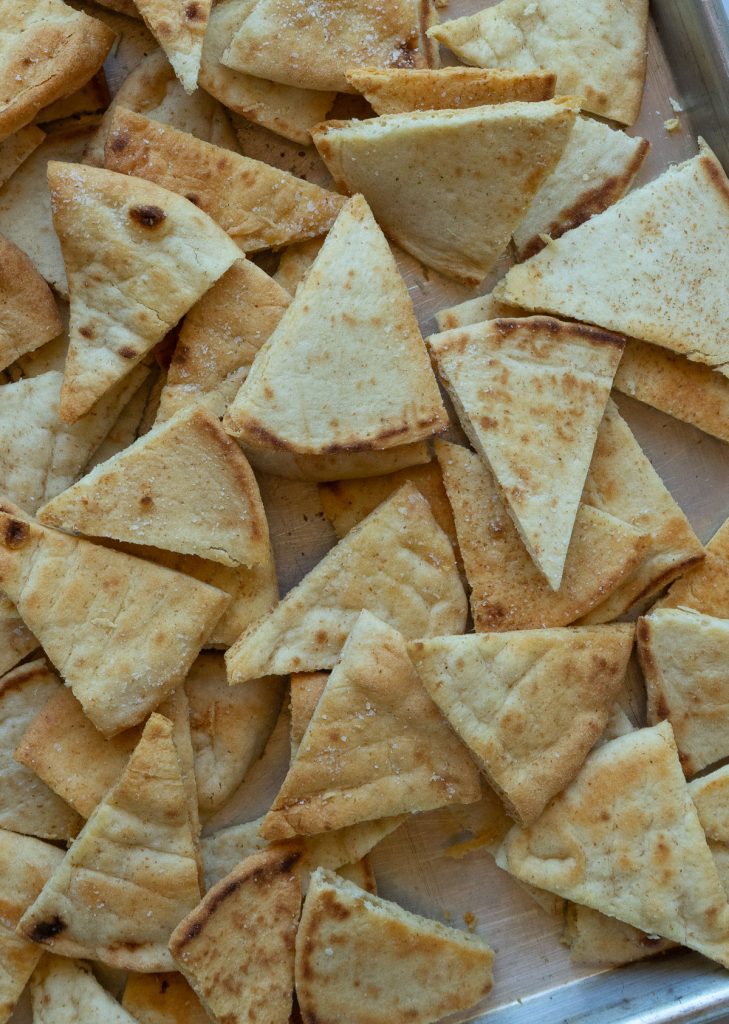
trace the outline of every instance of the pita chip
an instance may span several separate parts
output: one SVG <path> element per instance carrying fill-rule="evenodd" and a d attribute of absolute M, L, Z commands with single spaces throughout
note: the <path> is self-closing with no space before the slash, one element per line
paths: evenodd
<path fill-rule="evenodd" d="M 108 433 L 93 455 L 86 464 L 84 472 L 88 473 L 98 465 L 132 445 L 139 435 L 146 407 L 158 376 L 153 368 L 124 406 Z M 131 379 L 131 375 L 123 380 Z"/>
<path fill-rule="evenodd" d="M 436 321 L 441 332 L 455 328 L 468 326 L 488 320 L 503 318 L 517 318 L 525 314 L 515 306 L 510 306 L 500 302 L 493 297 L 493 291 L 439 311 L 436 315 Z"/>
<path fill-rule="evenodd" d="M 0 1021 L 8 1021 L 23 990 L 42 954 L 42 948 L 18 935 L 15 929 L 23 913 L 35 899 L 50 876 L 63 858 L 63 852 L 56 847 L 36 839 L 0 829 L 0 953 Z"/>
<path fill-rule="evenodd" d="M 51 162 L 47 170 L 52 199 L 54 222 L 62 247 L 71 297 L 70 341 L 61 400 L 61 415 L 65 422 L 76 422 L 103 393 L 125 376 L 239 256 L 239 250 L 216 224 L 189 201 L 154 184 L 98 168 Z"/>
<path fill-rule="evenodd" d="M 170 949 L 177 965 L 195 991 L 212 1019 L 237 1024 L 250 1024 L 264 1018 L 272 1023 L 288 1024 L 291 1011 L 294 982 L 294 945 L 301 904 L 301 887 L 295 868 L 297 853 L 271 849 L 254 855 L 244 861 L 208 892 L 201 903 L 176 928 L 170 939 Z"/>
<path fill-rule="evenodd" d="M 280 450 L 309 455 L 389 448 L 423 440 L 449 424 L 408 293 L 387 243 L 362 196 L 351 198 L 333 226 L 312 268 L 254 364 L 225 417 L 224 426 L 247 447 Z M 303 375 L 307 388 L 299 386 Z"/>
<path fill-rule="evenodd" d="M 674 947 L 676 943 L 654 934 L 649 934 L 613 917 L 609 917 L 593 909 L 574 903 L 567 903 L 565 907 L 564 927 L 561 938 L 562 943 L 568 946 L 573 963 L 582 964 L 618 966 L 658 954 Z"/>
<path fill-rule="evenodd" d="M 210 1024 L 210 1019 L 194 992 L 182 975 L 174 972 L 148 974 L 134 973 L 128 974 L 122 1000 L 123 1007 L 141 1024 Z"/>
<path fill-rule="evenodd" d="M 46 955 L 36 968 L 31 979 L 30 988 L 34 1024 L 75 1024 L 79 1021 L 103 1021 L 107 1024 L 135 1024 L 135 1019 L 102 987 L 89 966 L 79 961 L 60 956 Z"/>
<path fill-rule="evenodd" d="M 727 519 L 706 545 L 705 558 L 672 584 L 665 596 L 657 603 L 656 607 L 667 608 L 687 608 L 718 618 L 729 619 L 729 521 Z"/>
<path fill-rule="evenodd" d="M 391 448 L 356 451 L 336 451 L 330 454 L 304 455 L 286 451 L 248 447 L 244 446 L 247 457 L 255 469 L 266 474 L 292 480 L 322 482 L 344 479 L 358 479 L 392 473 L 414 466 L 429 463 L 431 457 L 426 440 L 395 446 Z"/>
<path fill-rule="evenodd" d="M 329 672 L 309 672 L 307 673 L 292 673 L 290 677 L 290 734 L 292 759 L 295 757 L 306 730 L 328 681 Z"/>
<path fill-rule="evenodd" d="M 538 0 L 537 4 L 523 0 L 503 0 L 497 4 L 475 14 L 446 22 L 429 30 L 429 36 L 444 44 L 467 64 L 483 67 L 502 67 L 524 72 L 545 68 L 556 73 L 556 89 L 559 94 L 570 94 L 580 98 L 583 110 L 630 125 L 636 121 L 641 105 L 646 63 L 647 0 Z"/>
<path fill-rule="evenodd" d="M 7 673 L 19 662 L 41 645 L 26 626 L 19 614 L 16 607 L 5 594 L 0 593 L 0 675 Z"/>
<path fill-rule="evenodd" d="M 114 112 L 105 147 L 105 167 L 149 181 L 184 196 L 207 214 L 246 252 L 278 247 L 321 234 L 330 228 L 345 201 L 343 197 L 263 162 L 217 147 L 171 127 L 118 107 Z"/>
<path fill-rule="evenodd" d="M 152 714 L 123 774 L 94 812 L 33 905 L 24 914 L 18 932 L 58 954 L 96 959 L 111 966 L 129 970 L 157 971 L 174 969 L 166 944 L 172 931 L 199 900 L 198 873 L 186 794 L 172 734 L 173 724 L 159 714 Z"/>
<path fill-rule="evenodd" d="M 164 51 L 176 75 L 188 94 L 194 93 L 197 87 L 204 38 L 213 0 L 196 0 L 192 3 L 181 0 L 133 0 L 145 23 Z"/>
<path fill-rule="evenodd" d="M 435 446 L 444 484 L 453 512 L 460 550 L 471 591 L 470 602 L 476 633 L 564 626 L 575 621 L 600 604 L 641 562 L 648 548 L 649 538 L 633 526 L 607 513 L 579 503 L 560 588 L 554 592 L 532 560 L 500 496 L 493 475 L 478 455 L 459 445 L 438 441 Z"/>
<path fill-rule="evenodd" d="M 23 618 L 96 727 L 109 736 L 138 723 L 183 680 L 210 630 L 230 600 L 227 594 L 182 574 L 41 526 L 14 513 L 0 512 L 0 585 L 17 606 Z"/>
<path fill-rule="evenodd" d="M 39 112 L 34 121 L 36 125 L 47 125 L 60 121 L 65 121 L 72 118 L 80 118 L 86 115 L 100 114 L 108 107 L 110 100 L 110 94 L 108 84 L 103 67 L 83 86 L 71 94 L 56 101 Z"/>
<path fill-rule="evenodd" d="M 729 367 L 729 345 L 724 327 L 728 314 L 726 292 L 718 286 L 715 268 L 722 262 L 729 223 L 729 181 L 714 154 L 702 143 L 699 155 L 664 172 L 660 177 L 630 194 L 605 211 L 556 240 L 529 261 L 512 268 L 494 291 L 499 300 L 593 323 L 663 347 L 722 371 Z M 631 265 L 631 275 L 623 273 L 626 265 Z"/>
<path fill-rule="evenodd" d="M 575 781 L 553 800 L 539 820 L 527 829 L 512 828 L 501 849 L 497 862 L 517 878 L 622 920 L 651 935 L 655 934 L 688 946 L 725 965 L 729 959 L 729 906 L 694 805 L 685 782 L 670 724 L 666 722 L 618 738 L 593 750 Z"/>
<path fill-rule="evenodd" d="M 465 630 L 467 609 L 466 600 L 450 543 L 433 518 L 428 503 L 412 484 L 407 484 L 375 510 L 331 550 L 298 585 L 289 592 L 272 613 L 252 625 L 225 655 L 230 683 L 241 683 L 257 677 L 332 668 L 363 607 L 409 638 L 459 633 Z M 408 589 L 403 589 L 402 580 L 408 580 Z"/>
<path fill-rule="evenodd" d="M 391 1024 L 430 1024 L 446 1015 L 472 1006 L 491 991 L 493 952 L 482 938 L 407 912 L 397 905 L 365 892 L 352 883 L 322 869 L 314 873 L 304 906 L 296 942 L 296 990 L 304 1024 L 337 1024 L 345 1019 L 351 1024 L 375 1024 L 386 1019 Z"/>
<path fill-rule="evenodd" d="M 496 320 L 432 336 L 428 342 L 441 376 L 453 400 L 464 430 L 494 475 L 509 512 L 532 559 L 555 591 L 560 587 L 573 528 L 596 439 L 625 341 L 609 333 L 544 317 Z"/>
<path fill-rule="evenodd" d="M 724 889 L 729 894 L 729 766 L 725 765 L 713 772 L 689 783 L 688 790 L 695 805 Z"/>
<path fill-rule="evenodd" d="M 294 295 L 298 287 L 315 261 L 324 241 L 324 237 L 320 237 L 293 244 L 281 252 L 278 266 L 273 278 L 290 296 Z"/>
<path fill-rule="evenodd" d="M 51 290 L 35 268 L 29 257 L 10 241 L 0 235 L 0 370 L 5 368 L 25 353 L 33 350 L 54 338 L 62 331 L 62 325 Z"/>
<path fill-rule="evenodd" d="M 364 195 L 384 232 L 415 258 L 449 276 L 475 285 L 490 271 L 543 181 L 558 163 L 578 112 L 571 99 L 508 103 L 457 110 L 409 112 L 360 121 L 331 121 L 318 125 L 311 135 L 339 190 Z M 443 190 L 444 175 L 458 183 L 454 188 Z"/>
<path fill-rule="evenodd" d="M 9 179 L 42 142 L 45 137 L 45 133 L 35 125 L 27 125 L 0 143 L 0 187 L 6 183 Z"/>
<path fill-rule="evenodd" d="M 404 637 L 367 612 L 362 612 L 343 649 L 340 661 L 333 670 L 286 777 L 259 832 L 267 839 L 285 839 L 297 835 L 310 835 L 341 828 L 364 821 L 478 800 L 480 789 L 476 767 L 424 689 L 408 657 Z"/>

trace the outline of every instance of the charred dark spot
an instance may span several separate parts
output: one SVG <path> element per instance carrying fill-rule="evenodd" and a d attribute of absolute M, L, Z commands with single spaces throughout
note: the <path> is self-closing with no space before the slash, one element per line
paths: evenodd
<path fill-rule="evenodd" d="M 166 214 L 160 207 L 152 205 L 131 207 L 129 211 L 129 216 L 142 226 L 150 228 L 158 226 L 166 219 Z"/>
<path fill-rule="evenodd" d="M 186 193 L 185 196 L 187 199 L 195 205 L 198 206 L 200 205 L 200 197 L 193 193 Z"/>
<path fill-rule="evenodd" d="M 160 985 L 160 994 L 165 994 L 170 986 L 170 982 L 166 978 L 162 978 Z"/>
<path fill-rule="evenodd" d="M 147 494 L 143 494 L 140 499 L 140 505 L 145 508 L 149 508 L 153 506 L 154 502 L 152 496 Z"/>
<path fill-rule="evenodd" d="M 67 925 L 57 914 L 48 921 L 41 921 L 35 924 L 29 936 L 32 941 L 40 943 L 50 940 L 62 932 L 67 928 Z"/>
<path fill-rule="evenodd" d="M 111 152 L 120 153 L 125 150 L 129 143 L 129 136 L 126 130 L 122 129 L 113 134 L 110 143 Z"/>
<path fill-rule="evenodd" d="M 128 346 L 123 346 L 119 351 L 119 355 L 123 358 L 127 359 L 131 359 L 136 357 L 136 353 L 134 349 Z"/>
<path fill-rule="evenodd" d="M 4 538 L 6 546 L 12 549 L 20 548 L 26 543 L 30 535 L 30 530 L 28 524 L 16 519 L 10 519 L 5 526 Z"/>
<path fill-rule="evenodd" d="M 94 333 L 92 328 L 87 326 L 79 327 L 79 334 L 88 339 L 92 339 L 94 337 Z"/>
<path fill-rule="evenodd" d="M 200 20 L 205 16 L 198 3 L 192 2 L 187 5 L 185 12 L 187 18 L 192 21 L 196 20 Z"/>

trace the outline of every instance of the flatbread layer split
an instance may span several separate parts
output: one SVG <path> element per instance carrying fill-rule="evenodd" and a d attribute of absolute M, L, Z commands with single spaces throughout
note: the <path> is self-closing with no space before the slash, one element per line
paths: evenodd
<path fill-rule="evenodd" d="M 225 655 L 230 683 L 241 683 L 257 677 L 332 668 L 363 607 L 410 638 L 459 633 L 466 627 L 467 603 L 450 543 L 433 518 L 427 502 L 412 484 L 406 484 L 358 525 L 282 600 L 272 613 L 251 626 Z M 408 580 L 408 589 L 403 589 L 402 580 Z"/>
<path fill-rule="evenodd" d="M 34 1024 L 75 1024 L 80 1021 L 102 1021 L 106 1024 L 136 1024 L 135 1019 L 102 987 L 89 966 L 79 961 L 60 956 L 47 955 L 36 968 L 31 979 L 30 990 Z"/>
<path fill-rule="evenodd" d="M 173 970 L 173 963 L 167 947 L 170 934 L 185 915 L 199 902 L 200 894 L 194 841 L 180 764 L 172 736 L 172 722 L 153 713 L 122 776 L 91 815 L 88 822 L 19 925 L 19 933 L 60 955 L 93 958 L 120 969 L 148 971 Z"/>
<path fill-rule="evenodd" d="M 253 467 L 263 473 L 293 480 L 320 482 L 344 479 L 358 479 L 392 473 L 413 466 L 422 465 L 430 461 L 431 457 L 426 440 L 383 449 L 344 451 L 337 451 L 331 454 L 303 455 L 284 450 L 280 450 L 246 447 L 246 453 Z"/>
<path fill-rule="evenodd" d="M 494 320 L 430 337 L 429 345 L 441 376 L 453 400 L 464 430 L 492 472 L 527 550 L 554 590 L 559 590 L 578 507 L 613 378 L 623 351 L 624 339 L 609 333 L 544 317 Z"/>
<path fill-rule="evenodd" d="M 150 182 L 83 165 L 51 162 L 47 168 L 55 228 L 60 240 L 71 297 L 70 345 L 65 368 L 60 414 L 65 422 L 75 422 L 112 385 L 123 378 L 232 264 L 239 256 L 239 249 L 216 224 L 188 200 Z"/>
<path fill-rule="evenodd" d="M 369 120 L 324 122 L 311 131 L 315 144 L 341 191 L 363 194 L 386 235 L 424 264 L 467 283 L 477 284 L 493 266 L 542 183 L 557 164 L 574 124 L 577 108 L 571 99 L 508 103 L 457 110 L 424 111 L 387 115 Z M 455 184 L 445 190 L 442 183 L 447 179 Z"/>
<path fill-rule="evenodd" d="M 424 689 L 410 661 L 403 636 L 367 612 L 362 612 L 343 648 L 340 661 L 332 671 L 286 777 L 259 832 L 267 839 L 281 839 L 333 830 L 377 818 L 432 809 L 452 803 L 468 803 L 479 799 L 480 789 L 477 768 Z"/>
<path fill-rule="evenodd" d="M 129 972 L 122 998 L 122 1005 L 141 1024 L 210 1024 L 210 1019 L 194 992 L 182 975 L 176 972 L 151 973 L 145 974 Z"/>
<path fill-rule="evenodd" d="M 447 427 L 448 420 L 409 295 L 386 240 L 363 198 L 355 195 L 342 210 L 308 274 L 254 364 L 225 417 L 223 425 L 247 447 L 288 451 L 305 456 L 384 449 L 420 441 Z"/>
<path fill-rule="evenodd" d="M 0 235 L 0 370 L 4 369 L 22 355 L 37 348 L 61 333 L 62 325 L 51 290 L 35 268 L 27 255 L 10 241 Z"/>
<path fill-rule="evenodd" d="M 205 34 L 213 0 L 135 0 L 135 4 L 145 23 L 164 51 L 186 92 L 192 94 L 196 90 Z"/>
<path fill-rule="evenodd" d="M 448 1014 L 471 1007 L 491 991 L 493 952 L 482 938 L 408 912 L 393 903 L 367 893 L 330 872 L 320 868 L 313 876 L 304 906 L 296 942 L 296 991 L 304 1024 L 376 1024 L 386 1019 L 391 1024 L 430 1024 Z"/>

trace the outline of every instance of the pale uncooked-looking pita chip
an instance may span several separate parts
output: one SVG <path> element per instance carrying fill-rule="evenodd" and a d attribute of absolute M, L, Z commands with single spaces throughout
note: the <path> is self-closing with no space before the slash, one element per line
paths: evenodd
<path fill-rule="evenodd" d="M 479 762 L 489 781 L 516 820 L 524 826 L 536 820 L 550 800 L 576 776 L 587 754 L 602 734 L 623 681 L 633 643 L 633 624 L 565 629 L 542 629 L 414 641 L 407 648 L 426 691 Z"/>
<path fill-rule="evenodd" d="M 463 327 L 489 320 L 501 318 L 515 318 L 526 315 L 516 307 L 500 302 L 493 297 L 493 291 L 458 304 L 441 310 L 435 315 L 439 330 L 443 332 L 454 328 Z"/>
<path fill-rule="evenodd" d="M 135 1020 L 102 986 L 92 972 L 89 966 L 79 961 L 60 956 L 46 955 L 36 968 L 30 981 L 30 991 L 34 1024 L 76 1024 L 81 1021 L 102 1021 L 106 1024 L 135 1024 Z"/>
<path fill-rule="evenodd" d="M 613 917 L 609 917 L 591 908 L 574 903 L 567 903 L 564 910 L 565 916 L 561 941 L 569 947 L 571 960 L 578 964 L 605 965 L 616 966 L 656 955 L 675 946 L 674 942 L 643 931 Z"/>
<path fill-rule="evenodd" d="M 726 236 L 729 231 L 729 182 L 715 155 L 702 143 L 699 155 L 667 170 L 652 182 L 630 193 L 615 205 L 549 244 L 543 251 L 525 263 L 512 268 L 494 291 L 499 300 L 582 320 L 653 343 L 729 374 L 729 345 L 725 329 L 729 308 L 725 290 L 719 286 L 715 270 L 724 258 Z"/>
<path fill-rule="evenodd" d="M 108 965 L 130 970 L 157 971 L 174 969 L 166 944 L 174 927 L 199 901 L 198 872 L 186 794 L 172 734 L 172 724 L 159 714 L 152 714 L 122 776 L 94 812 L 33 905 L 24 913 L 18 932 L 61 955 L 97 959 Z"/>
<path fill-rule="evenodd" d="M 729 963 L 729 906 L 695 808 L 686 785 L 670 725 L 666 723 L 635 731 L 601 746 L 591 753 L 576 780 L 552 801 L 539 820 L 527 829 L 513 828 L 503 843 L 497 862 L 517 878 L 618 918 L 644 931 L 684 944 L 724 964 Z"/>
<path fill-rule="evenodd" d="M 405 485 L 357 526 L 284 598 L 271 614 L 249 628 L 225 656 L 230 680 L 234 684 L 269 674 L 280 675 L 295 671 L 311 671 L 332 668 L 363 607 L 410 638 L 460 633 L 466 628 L 466 600 L 449 540 L 436 524 L 427 502 L 411 483 Z M 408 580 L 407 590 L 402 587 L 402 580 Z"/>
<path fill-rule="evenodd" d="M 476 632 L 485 632 L 565 626 L 583 616 L 599 604 L 636 569 L 648 549 L 649 538 L 633 526 L 607 513 L 579 503 L 560 588 L 554 591 L 532 561 L 500 496 L 493 475 L 478 455 L 459 445 L 436 440 L 435 448 L 447 494 L 453 510 L 460 551 L 470 589 L 470 603 Z"/>
<path fill-rule="evenodd" d="M 201 903 L 177 926 L 170 939 L 170 949 L 177 965 L 189 982 L 212 1018 L 232 1024 L 250 1024 L 263 1019 L 271 1024 L 288 1024 L 292 1008 L 295 940 L 301 905 L 301 887 L 295 867 L 299 854 L 283 849 L 271 849 L 251 855 L 207 893 Z"/>
<path fill-rule="evenodd" d="M 62 331 L 62 325 L 51 290 L 35 268 L 28 256 L 0 234 L 0 369 L 4 369 L 21 356 L 56 337 Z"/>
<path fill-rule="evenodd" d="M 625 340 L 610 333 L 545 317 L 500 319 L 432 336 L 428 343 L 466 433 L 494 475 L 509 512 L 532 559 L 555 591 L 559 589 L 577 512 L 600 425 Z"/>
<path fill-rule="evenodd" d="M 484 277 L 507 246 L 512 233 L 543 181 L 557 164 L 576 118 L 577 108 L 570 99 L 535 103 L 510 103 L 452 111 L 419 111 L 359 121 L 333 121 L 321 123 L 311 135 L 338 188 L 351 194 L 362 192 L 384 232 L 409 253 L 442 273 L 476 284 Z"/>
<path fill-rule="evenodd" d="M 246 252 L 278 247 L 321 234 L 330 228 L 346 200 L 335 193 L 263 162 L 212 145 L 169 126 L 117 106 L 109 127 L 105 150 L 105 167 L 149 181 L 185 197 L 207 214 Z"/>
<path fill-rule="evenodd" d="M 364 67 L 347 71 L 346 76 L 349 83 L 366 98 L 377 114 L 401 113 L 414 110 L 453 109 L 516 101 L 544 101 L 554 96 L 555 75 L 551 71 L 537 70 L 526 73 L 500 69 L 481 69 L 461 67 L 446 67 L 438 70 Z"/>
<path fill-rule="evenodd" d="M 294 295 L 299 285 L 314 262 L 326 238 L 320 237 L 293 244 L 282 251 L 277 269 L 273 277 L 276 282 L 291 295 Z"/>
<path fill-rule="evenodd" d="M 689 783 L 688 790 L 695 805 L 724 889 L 729 894 L 729 766 L 725 765 L 713 772 Z"/>
<path fill-rule="evenodd" d="M 0 143 L 0 186 L 4 185 L 14 173 L 34 151 L 41 143 L 45 137 L 45 133 L 35 125 L 27 125 Z"/>
<path fill-rule="evenodd" d="M 525 72 L 544 67 L 555 72 L 557 93 L 577 95 L 585 110 L 628 124 L 634 124 L 640 109 L 646 65 L 647 0 L 504 0 L 496 5 L 472 15 L 444 23 L 431 29 L 429 35 L 445 45 L 467 64 L 485 67 L 505 67 Z"/>
<path fill-rule="evenodd" d="M 305 279 L 257 358 L 226 414 L 224 427 L 246 447 L 288 451 L 302 455 L 386 449 L 420 441 L 448 427 L 448 419 L 419 329 L 412 302 L 386 240 L 362 196 L 354 196 L 344 207 Z"/>
<path fill-rule="evenodd" d="M 140 1024 L 210 1024 L 210 1019 L 194 992 L 182 975 L 175 972 L 145 974 L 129 972 L 122 999 L 122 1004 Z"/>
<path fill-rule="evenodd" d="M 656 607 L 686 607 L 708 615 L 729 619 L 729 518 L 722 525 L 707 544 L 704 559 L 673 583 L 666 595 L 657 603 Z"/>
<path fill-rule="evenodd" d="M 426 440 L 389 448 L 364 451 L 342 452 L 320 455 L 303 455 L 287 451 L 267 450 L 249 447 L 244 450 L 254 468 L 270 475 L 295 480 L 322 482 L 344 479 L 357 479 L 391 473 L 411 466 L 424 464 L 430 461 L 431 457 Z"/>
<path fill-rule="evenodd" d="M 397 905 L 368 893 L 322 868 L 312 876 L 296 940 L 296 990 L 304 1024 L 380 1024 L 429 1024 L 452 1012 L 470 1007 L 491 992 L 493 952 L 483 939 L 408 912 Z"/>
<path fill-rule="evenodd" d="M 76 421 L 115 383 L 124 377 L 240 255 L 237 247 L 213 221 L 186 199 L 149 182 L 86 165 L 51 162 L 48 167 L 48 181 L 52 199 L 54 224 L 60 240 L 71 294 L 70 342 L 61 401 L 61 416 L 67 423 Z"/>
<path fill-rule="evenodd" d="M 183 680 L 209 633 L 229 602 L 229 595 L 184 575 L 36 524 L 4 510 L 0 514 L 0 586 L 16 604 L 23 619 L 38 638 L 48 656 L 97 728 L 109 736 L 138 723 Z"/>
<path fill-rule="evenodd" d="M 204 38 L 213 0 L 135 0 L 135 4 L 145 23 L 166 54 L 177 76 L 187 93 L 193 94 L 197 87 Z"/>
<path fill-rule="evenodd" d="M 12 601 L 4 594 L 0 592 L 0 672 L 2 676 L 40 645 L 23 621 Z"/>

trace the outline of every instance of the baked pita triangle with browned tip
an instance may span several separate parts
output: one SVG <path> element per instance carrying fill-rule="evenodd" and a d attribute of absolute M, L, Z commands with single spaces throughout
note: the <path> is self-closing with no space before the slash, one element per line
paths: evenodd
<path fill-rule="evenodd" d="M 166 54 L 178 78 L 188 94 L 194 93 L 197 87 L 204 39 L 213 0 L 133 0 L 145 23 Z"/>
<path fill-rule="evenodd" d="M 172 722 L 158 714 L 152 715 L 120 779 L 103 799 L 36 900 L 22 918 L 18 932 L 59 955 L 95 959 L 125 970 L 158 971 L 175 969 L 166 944 L 172 931 L 200 900 L 194 838 L 189 819 L 187 796 L 173 737 Z"/>
<path fill-rule="evenodd" d="M 31 979 L 30 990 L 34 1024 L 75 1024 L 79 1021 L 102 1021 L 106 1024 L 138 1024 L 135 1020 L 111 995 L 98 981 L 89 966 L 79 961 L 60 956 L 46 955 L 36 968 Z"/>
<path fill-rule="evenodd" d="M 500 794 L 513 817 L 523 826 L 536 820 L 551 799 L 576 776 L 587 755 L 602 734 L 622 685 L 633 644 L 634 626 L 630 624 L 608 626 L 533 630 L 439 638 L 409 643 L 408 650 L 425 689 L 480 764 L 491 786 Z"/>
<path fill-rule="evenodd" d="M 61 333 L 62 325 L 52 292 L 27 255 L 9 240 L 0 235 L 0 370 L 4 369 L 22 355 L 41 346 Z"/>
<path fill-rule="evenodd" d="M 560 587 L 572 533 L 600 424 L 610 395 L 611 384 L 623 351 L 624 339 L 607 332 L 545 317 L 498 319 L 432 336 L 428 344 L 469 439 L 492 471 L 511 516 L 532 559 L 555 591 Z"/>
<path fill-rule="evenodd" d="M 182 975 L 176 972 L 150 973 L 145 974 L 129 972 L 122 999 L 122 1005 L 141 1024 L 210 1024 L 210 1019 L 194 992 Z"/>
<path fill-rule="evenodd" d="M 188 200 L 149 182 L 97 168 L 51 161 L 48 166 L 48 183 L 52 198 L 54 224 L 61 246 L 70 292 L 70 343 L 65 369 L 60 413 L 65 422 L 74 422 L 87 411 L 102 394 L 123 377 L 157 344 L 211 285 L 233 264 L 240 254 L 239 249 L 209 217 Z"/>

